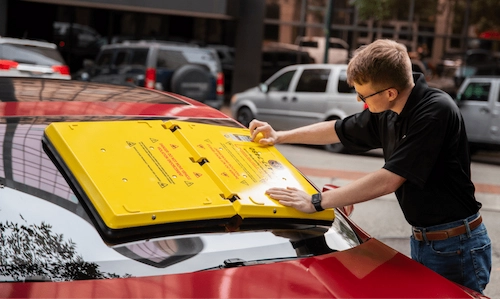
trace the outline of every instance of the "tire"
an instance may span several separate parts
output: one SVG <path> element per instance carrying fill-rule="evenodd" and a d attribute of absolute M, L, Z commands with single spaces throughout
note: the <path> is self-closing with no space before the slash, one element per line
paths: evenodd
<path fill-rule="evenodd" d="M 201 102 L 205 102 L 209 97 L 213 87 L 211 75 L 208 70 L 198 65 L 192 65 L 188 64 L 183 66 L 176 70 L 172 76 L 171 83 L 171 91 L 178 94 L 194 99 Z"/>
<path fill-rule="evenodd" d="M 246 107 L 241 107 L 237 112 L 236 116 L 236 120 L 246 127 L 248 128 L 249 125 L 251 121 L 255 118 L 250 108 Z"/>
<path fill-rule="evenodd" d="M 341 143 L 338 143 L 334 144 L 328 144 L 324 146 L 324 149 L 329 152 L 336 153 L 345 153 L 346 151 L 344 147 Z"/>
<path fill-rule="evenodd" d="M 324 149 L 329 152 L 336 153 L 345 153 L 347 152 L 344 146 L 340 143 L 336 143 L 334 144 L 330 144 L 324 145 Z M 340 118 L 335 117 L 327 119 L 327 121 L 333 120 L 337 120 Z"/>

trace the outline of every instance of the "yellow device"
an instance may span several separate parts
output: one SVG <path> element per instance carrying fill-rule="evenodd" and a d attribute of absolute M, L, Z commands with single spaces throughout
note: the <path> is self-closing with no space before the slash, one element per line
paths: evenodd
<path fill-rule="evenodd" d="M 332 209 L 312 214 L 306 214 L 280 204 L 266 195 L 265 191 L 271 187 L 293 187 L 301 189 L 311 195 L 319 191 L 272 146 L 262 146 L 250 140 L 250 133 L 248 129 L 179 121 L 142 120 L 137 121 L 83 122 L 52 123 L 46 128 L 43 140 L 46 151 L 63 172 L 78 197 L 91 213 L 102 237 L 110 243 L 114 243 L 185 232 L 212 229 L 234 230 L 246 225 L 260 225 L 268 223 L 297 224 L 331 224 L 335 215 Z"/>

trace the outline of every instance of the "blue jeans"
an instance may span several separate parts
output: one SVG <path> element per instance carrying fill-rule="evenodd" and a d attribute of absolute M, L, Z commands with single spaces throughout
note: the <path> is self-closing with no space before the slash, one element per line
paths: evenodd
<path fill-rule="evenodd" d="M 412 235 L 411 240 L 411 258 L 452 281 L 465 286 L 471 289 L 482 293 L 489 281 L 492 263 L 491 252 L 491 243 L 484 223 L 481 223 L 478 227 L 471 231 L 468 226 L 468 223 L 478 217 L 479 213 L 465 219 L 440 225 L 425 228 L 415 227 L 418 229 L 429 232 L 451 228 L 465 224 L 468 230 L 465 234 L 438 241 L 418 241 Z"/>

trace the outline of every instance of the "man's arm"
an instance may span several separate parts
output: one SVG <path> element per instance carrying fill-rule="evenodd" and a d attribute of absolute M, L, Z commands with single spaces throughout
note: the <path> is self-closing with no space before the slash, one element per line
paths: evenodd
<path fill-rule="evenodd" d="M 341 207 L 370 200 L 396 191 L 406 180 L 406 179 L 383 168 L 358 179 L 345 186 L 327 191 L 322 193 L 322 200 L 321 205 L 324 209 Z M 277 200 L 285 206 L 289 206 L 306 213 L 311 213 L 316 211 L 311 202 L 311 196 L 305 192 L 294 188 L 271 188 L 265 192 L 272 198 Z"/>
<path fill-rule="evenodd" d="M 285 143 L 294 143 L 319 145 L 336 143 L 340 142 L 335 130 L 335 121 L 329 121 L 321 122 L 306 126 L 287 131 L 275 131 L 268 123 L 256 120 L 253 120 L 249 126 L 250 131 L 252 135 L 252 140 L 263 145 L 271 145 Z M 261 138 L 256 134 L 262 133 Z"/>

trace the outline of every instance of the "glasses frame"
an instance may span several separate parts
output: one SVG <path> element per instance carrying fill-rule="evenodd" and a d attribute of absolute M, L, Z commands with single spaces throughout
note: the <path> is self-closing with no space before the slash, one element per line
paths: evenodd
<path fill-rule="evenodd" d="M 381 90 L 367 96 L 363 96 L 359 93 L 357 93 L 358 97 L 365 103 L 366 103 L 366 99 L 381 93 L 390 89 L 394 87 L 388 87 L 388 88 Z"/>

